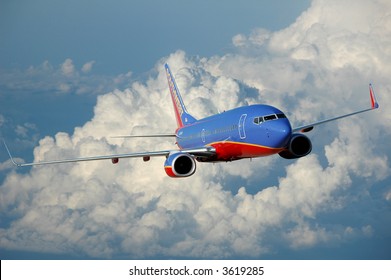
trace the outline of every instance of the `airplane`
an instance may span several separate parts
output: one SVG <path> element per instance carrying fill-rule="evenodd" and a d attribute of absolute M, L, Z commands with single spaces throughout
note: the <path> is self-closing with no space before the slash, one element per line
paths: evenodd
<path fill-rule="evenodd" d="M 369 90 L 371 107 L 343 115 L 292 128 L 289 120 L 282 111 L 272 106 L 263 104 L 251 105 L 236 108 L 201 119 L 197 119 L 188 112 L 168 64 L 164 64 L 175 115 L 177 127 L 174 134 L 130 135 L 117 137 L 172 137 L 176 139 L 176 143 L 179 149 L 147 152 L 108 155 L 26 163 L 16 163 L 4 140 L 5 147 L 13 164 L 18 167 L 65 163 L 101 160 L 111 160 L 114 165 L 124 158 L 141 158 L 145 161 L 149 161 L 151 157 L 166 157 L 164 168 L 167 175 L 174 178 L 188 177 L 194 174 L 196 170 L 196 162 L 223 162 L 267 156 L 277 154 L 286 159 L 296 159 L 308 155 L 312 149 L 312 141 L 302 133 L 310 132 L 315 126 L 379 108 L 372 86 L 369 83 Z"/>

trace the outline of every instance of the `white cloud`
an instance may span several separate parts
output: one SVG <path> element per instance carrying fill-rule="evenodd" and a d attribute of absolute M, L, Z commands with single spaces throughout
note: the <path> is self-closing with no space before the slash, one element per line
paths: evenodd
<path fill-rule="evenodd" d="M 276 250 L 280 245 L 298 249 L 348 240 L 352 235 L 370 237 L 375 230 L 371 224 L 354 225 L 345 220 L 342 225 L 330 225 L 317 219 L 320 214 L 342 211 L 351 201 L 359 198 L 353 189 L 355 183 L 369 190 L 372 184 L 389 178 L 388 150 L 378 150 L 378 144 L 384 141 L 384 132 L 388 137 L 390 113 L 383 108 L 390 108 L 391 101 L 388 97 L 391 90 L 389 60 L 384 54 L 390 51 L 391 28 L 378 29 L 380 23 L 389 22 L 389 4 L 385 2 L 317 1 L 289 27 L 274 33 L 259 29 L 248 35 L 236 35 L 232 40 L 239 51 L 220 57 L 190 59 L 183 51 L 177 51 L 166 58 L 172 69 L 189 111 L 199 117 L 248 103 L 269 103 L 285 110 L 296 124 L 351 111 L 368 105 L 367 81 L 375 75 L 381 110 L 319 128 L 309 136 L 325 145 L 324 149 L 314 141 L 314 154 L 287 164 L 277 157 L 226 164 L 199 164 L 196 175 L 183 180 L 174 180 L 166 176 L 163 170 L 163 158 L 154 158 L 146 164 L 140 160 L 121 160 L 117 166 L 107 161 L 58 165 L 33 168 L 27 174 L 9 173 L 1 188 L 0 210 L 16 220 L 8 226 L 0 229 L 0 243 L 2 248 L 86 255 L 98 258 L 189 257 L 200 258 L 258 257 Z M 35 160 L 40 160 L 135 151 L 174 148 L 173 142 L 139 139 L 113 139 L 108 136 L 139 132 L 172 132 L 175 127 L 163 64 L 159 62 L 155 65 L 156 75 L 143 82 L 135 82 L 124 90 L 114 90 L 98 97 L 93 118 L 70 135 L 65 133 L 43 138 L 33 152 Z M 67 59 L 61 67 L 62 74 L 71 75 L 76 72 L 72 60 Z M 368 10 L 380 16 L 374 23 L 372 17 L 362 16 L 358 22 L 356 13 L 367 14 Z M 245 188 L 250 180 L 258 190 L 252 193 Z M 269 236 L 276 231 L 281 239 L 277 242 Z M 274 179 L 255 181 L 250 178 L 267 178 L 270 174 Z M 345 11 L 344 6 L 355 6 L 354 10 Z"/>
<path fill-rule="evenodd" d="M 61 70 L 64 75 L 66 76 L 70 76 L 74 74 L 75 72 L 75 67 L 72 60 L 73 59 L 67 58 L 61 66 Z"/>
<path fill-rule="evenodd" d="M 318 228 L 312 229 L 307 225 L 300 225 L 290 231 L 286 234 L 286 238 L 291 241 L 291 246 L 294 248 L 302 248 L 314 246 L 316 244 L 326 242 L 329 240 L 329 236 L 324 228 Z"/>
<path fill-rule="evenodd" d="M 247 39 L 245 35 L 241 34 L 239 34 L 235 35 L 232 39 L 232 42 L 235 47 L 238 47 L 245 46 L 246 41 Z"/>
<path fill-rule="evenodd" d="M 92 70 L 93 66 L 95 63 L 95 61 L 91 61 L 86 63 L 82 66 L 82 69 L 81 69 L 83 73 L 88 73 Z"/>
<path fill-rule="evenodd" d="M 72 93 L 88 95 L 97 95 L 106 93 L 118 88 L 124 88 L 128 87 L 132 73 L 121 74 L 117 76 L 103 75 L 94 75 L 91 72 L 96 61 L 91 61 L 84 64 L 79 73 L 76 68 L 72 59 L 68 58 L 61 64 L 57 67 L 53 67 L 49 61 L 44 61 L 41 65 L 35 66 L 31 66 L 26 70 L 14 70 L 6 71 L 0 68 L 0 86 L 4 87 L 9 92 L 23 93 L 28 92 L 39 92 L 46 99 L 46 95 L 53 96 L 53 94 L 67 94 Z"/>
<path fill-rule="evenodd" d="M 70 85 L 65 83 L 62 83 L 58 85 L 58 88 L 60 92 L 67 93 L 71 90 L 71 86 Z"/>

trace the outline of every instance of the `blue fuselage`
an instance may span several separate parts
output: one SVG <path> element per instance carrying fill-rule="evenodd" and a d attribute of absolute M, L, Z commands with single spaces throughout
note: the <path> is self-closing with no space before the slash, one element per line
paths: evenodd
<path fill-rule="evenodd" d="M 277 153 L 283 150 L 286 146 L 292 134 L 292 129 L 289 121 L 283 113 L 277 108 L 267 105 L 253 105 L 249 106 L 244 106 L 202 119 L 181 128 L 177 132 L 177 144 L 181 149 L 194 148 L 205 146 L 212 146 L 216 148 L 217 156 L 210 161 L 229 160 L 234 160 L 244 158 L 265 156 Z"/>

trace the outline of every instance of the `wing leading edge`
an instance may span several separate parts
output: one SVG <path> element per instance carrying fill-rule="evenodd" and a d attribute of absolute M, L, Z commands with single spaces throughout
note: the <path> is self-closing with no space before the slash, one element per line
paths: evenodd
<path fill-rule="evenodd" d="M 379 105 L 376 99 L 373 88 L 371 84 L 369 84 L 369 91 L 370 97 L 371 107 L 366 109 L 361 110 L 347 114 L 332 118 L 327 119 L 309 124 L 297 127 L 292 129 L 292 132 L 303 132 L 303 133 L 311 131 L 315 126 L 347 117 L 365 112 L 379 108 Z"/>

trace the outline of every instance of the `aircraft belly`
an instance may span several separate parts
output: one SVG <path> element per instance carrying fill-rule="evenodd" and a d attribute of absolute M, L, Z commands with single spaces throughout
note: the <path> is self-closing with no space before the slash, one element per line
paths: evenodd
<path fill-rule="evenodd" d="M 280 148 L 275 148 L 264 146 L 246 143 L 241 142 L 237 142 L 224 141 L 222 142 L 208 144 L 216 149 L 216 161 L 226 161 L 235 160 L 243 158 L 250 158 L 267 156 L 275 154 L 280 152 L 284 149 Z"/>

